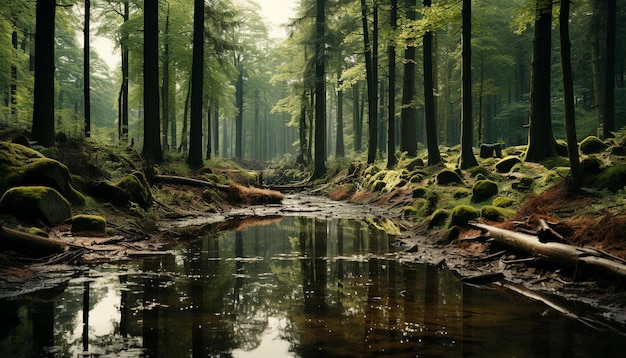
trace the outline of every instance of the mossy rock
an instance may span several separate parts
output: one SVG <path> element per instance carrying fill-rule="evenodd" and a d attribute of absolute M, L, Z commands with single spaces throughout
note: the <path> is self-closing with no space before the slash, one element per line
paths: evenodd
<path fill-rule="evenodd" d="M 224 174 L 218 174 L 210 173 L 202 176 L 202 179 L 216 184 L 225 184 L 229 181 L 229 177 Z"/>
<path fill-rule="evenodd" d="M 602 170 L 603 163 L 601 159 L 595 156 L 590 156 L 588 157 L 583 159 L 580 163 L 581 169 L 583 173 L 588 174 L 597 174 L 601 172 Z"/>
<path fill-rule="evenodd" d="M 611 147 L 611 154 L 617 156 L 623 157 L 626 156 L 626 147 L 624 146 L 623 146 L 616 145 Z"/>
<path fill-rule="evenodd" d="M 622 164 L 618 164 L 607 168 L 599 174 L 596 179 L 595 186 L 596 188 L 601 190 L 606 189 L 614 193 L 620 190 L 626 186 L 626 165 Z"/>
<path fill-rule="evenodd" d="M 91 188 L 90 192 L 92 196 L 120 206 L 124 206 L 130 203 L 135 203 L 146 210 L 151 204 L 152 200 L 152 196 L 149 185 L 143 173 L 137 171 L 124 177 L 116 183 L 106 182 L 99 183 Z"/>
<path fill-rule="evenodd" d="M 408 217 L 415 217 L 419 216 L 419 211 L 416 207 L 410 206 L 405 206 L 402 208 L 402 212 L 403 216 Z"/>
<path fill-rule="evenodd" d="M 425 166 L 424 160 L 421 158 L 415 158 L 406 164 L 405 168 L 410 171 L 414 171 L 415 169 L 420 168 Z"/>
<path fill-rule="evenodd" d="M 483 219 L 493 221 L 497 221 L 499 222 L 513 218 L 515 216 L 516 212 L 512 210 L 492 205 L 488 205 L 481 208 L 480 215 Z"/>
<path fill-rule="evenodd" d="M 412 183 L 418 183 L 422 181 L 424 177 L 423 176 L 422 174 L 417 173 L 413 173 L 409 179 L 409 182 Z"/>
<path fill-rule="evenodd" d="M 566 141 L 559 139 L 560 140 L 556 140 L 556 146 L 555 151 L 556 149 L 556 154 L 561 157 L 568 157 L 568 145 Z"/>
<path fill-rule="evenodd" d="M 371 188 L 373 192 L 379 192 L 383 189 L 385 188 L 386 184 L 384 181 L 380 180 L 376 180 L 373 184 Z"/>
<path fill-rule="evenodd" d="M 86 198 L 72 187 L 72 180 L 68 168 L 60 162 L 52 159 L 47 158 L 40 153 L 32 149 L 19 144 L 4 142 L 0 142 L 0 193 L 4 192 L 12 187 L 21 186 L 46 186 L 55 189 L 71 202 L 77 205 L 82 205 Z"/>
<path fill-rule="evenodd" d="M 427 193 L 427 189 L 423 187 L 419 186 L 412 189 L 412 198 L 423 198 L 425 197 Z"/>
<path fill-rule="evenodd" d="M 79 214 L 72 217 L 71 224 L 71 233 L 87 233 L 91 235 L 97 235 L 106 236 L 107 232 L 107 225 L 106 220 L 103 216 L 93 215 Z"/>
<path fill-rule="evenodd" d="M 532 187 L 534 185 L 535 179 L 530 177 L 523 177 L 518 181 L 511 184 L 512 188 L 521 192 L 528 192 Z"/>
<path fill-rule="evenodd" d="M 459 205 L 452 210 L 450 214 L 450 227 L 455 225 L 460 226 L 466 226 L 469 221 L 476 219 L 481 215 L 476 209 L 469 205 Z"/>
<path fill-rule="evenodd" d="M 606 150 L 607 146 L 601 139 L 595 136 L 588 136 L 580 142 L 580 151 L 584 154 L 600 153 Z"/>
<path fill-rule="evenodd" d="M 451 215 L 451 211 L 446 209 L 441 208 L 436 210 L 429 216 L 428 221 L 428 227 L 431 228 L 443 226 Z"/>
<path fill-rule="evenodd" d="M 491 180 L 478 180 L 474 185 L 472 192 L 472 197 L 471 201 L 476 203 L 484 201 L 498 194 L 498 186 L 496 182 Z"/>
<path fill-rule="evenodd" d="M 55 226 L 60 224 L 72 216 L 70 204 L 58 191 L 52 188 L 43 186 L 21 186 L 12 188 L 6 191 L 0 200 L 0 212 L 11 215 L 21 220 L 31 223 L 37 223 L 40 221 L 49 226 Z"/>
<path fill-rule="evenodd" d="M 461 229 L 457 226 L 453 226 L 446 230 L 445 232 L 441 238 L 435 242 L 439 245 L 446 245 L 450 244 L 456 240 L 457 240 L 460 235 Z"/>
<path fill-rule="evenodd" d="M 458 188 L 454 191 L 453 196 L 456 199 L 466 198 L 472 194 L 472 191 L 466 188 Z"/>
<path fill-rule="evenodd" d="M 454 171 L 450 169 L 444 169 L 437 174 L 436 177 L 437 184 L 441 185 L 462 184 L 463 182 L 460 176 Z"/>
<path fill-rule="evenodd" d="M 492 205 L 498 207 L 502 208 L 506 208 L 511 206 L 517 202 L 513 199 L 505 197 L 500 196 L 493 199 Z"/>
<path fill-rule="evenodd" d="M 497 162 L 495 166 L 497 172 L 503 173 L 507 173 L 511 171 L 511 170 L 516 164 L 521 163 L 521 159 L 517 156 L 506 156 Z"/>

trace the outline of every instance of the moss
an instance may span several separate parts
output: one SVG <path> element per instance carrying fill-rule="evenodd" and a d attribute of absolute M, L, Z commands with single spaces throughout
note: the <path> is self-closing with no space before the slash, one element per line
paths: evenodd
<path fill-rule="evenodd" d="M 106 235 L 107 233 L 107 225 L 106 220 L 103 216 L 93 215 L 80 214 L 76 215 L 72 218 L 71 232 L 76 233 L 84 233 Z"/>
<path fill-rule="evenodd" d="M 465 198 L 471 195 L 472 192 L 469 189 L 465 188 L 458 188 L 454 191 L 453 196 L 456 200 L 457 199 Z"/>
<path fill-rule="evenodd" d="M 521 177 L 519 181 L 512 183 L 512 188 L 522 192 L 526 192 L 530 190 L 532 187 L 535 181 L 535 179 L 530 177 Z"/>
<path fill-rule="evenodd" d="M 39 236 L 44 237 L 48 237 L 48 234 L 43 230 L 39 228 L 35 227 L 31 227 L 27 229 L 27 232 L 30 234 Z"/>
<path fill-rule="evenodd" d="M 491 180 L 478 180 L 475 184 L 472 190 L 472 197 L 471 201 L 476 203 L 484 201 L 492 197 L 498 193 L 498 186 L 496 182 Z"/>
<path fill-rule="evenodd" d="M 409 182 L 414 183 L 418 183 L 422 181 L 423 180 L 423 176 L 420 174 L 414 174 L 410 177 Z"/>
<path fill-rule="evenodd" d="M 500 196 L 500 197 L 495 197 L 492 203 L 493 206 L 504 208 L 512 206 L 515 202 L 516 201 L 510 198 Z"/>
<path fill-rule="evenodd" d="M 514 210 L 507 209 L 499 207 L 492 205 L 488 205 L 481 208 L 480 215 L 483 219 L 493 221 L 502 221 L 507 220 L 514 217 L 516 213 Z"/>
<path fill-rule="evenodd" d="M 521 159 L 517 156 L 506 156 L 497 162 L 495 166 L 497 172 L 503 173 L 507 173 L 510 172 L 513 167 L 517 164 L 521 162 Z"/>
<path fill-rule="evenodd" d="M 412 198 L 423 198 L 426 196 L 427 190 L 426 188 L 419 186 L 417 187 L 415 187 L 412 191 Z"/>
<path fill-rule="evenodd" d="M 557 139 L 559 140 L 556 140 L 556 154 L 559 156 L 564 157 L 568 157 L 568 146 L 567 142 L 561 139 Z"/>
<path fill-rule="evenodd" d="M 413 171 L 418 168 L 423 167 L 424 167 L 425 164 L 423 159 L 419 158 L 414 158 L 405 165 L 405 168 L 410 171 Z"/>
<path fill-rule="evenodd" d="M 436 177 L 437 184 L 442 185 L 458 184 L 462 184 L 463 182 L 461 178 L 455 171 L 448 169 L 444 169 L 437 174 Z"/>
<path fill-rule="evenodd" d="M 458 226 L 452 226 L 442 234 L 444 235 L 438 240 L 435 242 L 439 245 L 447 245 L 455 241 L 459 237 L 461 230 Z"/>
<path fill-rule="evenodd" d="M 419 216 L 419 211 L 416 207 L 410 206 L 405 206 L 402 208 L 402 212 L 403 216 L 408 217 L 415 217 Z"/>
<path fill-rule="evenodd" d="M 436 210 L 432 213 L 428 219 L 428 227 L 431 228 L 443 226 L 451 215 L 451 211 L 446 209 L 441 208 Z"/>
<path fill-rule="evenodd" d="M 376 180 L 371 187 L 372 191 L 378 192 L 382 191 L 383 187 L 384 189 L 386 185 L 384 181 L 380 180 Z"/>
<path fill-rule="evenodd" d="M 586 174 L 596 174 L 600 173 L 602 168 L 603 164 L 602 160 L 595 156 L 590 156 L 582 160 L 580 164 L 582 172 Z"/>
<path fill-rule="evenodd" d="M 144 175 L 140 172 L 136 171 L 131 174 L 124 177 L 114 185 L 119 188 L 126 194 L 128 201 L 136 203 L 143 208 L 149 208 L 152 199 L 149 187 Z"/>
<path fill-rule="evenodd" d="M 460 226 L 465 226 L 468 222 L 477 218 L 481 215 L 476 209 L 471 206 L 467 205 L 459 205 L 452 210 L 450 214 L 450 227 L 455 225 Z"/>
<path fill-rule="evenodd" d="M 51 226 L 55 226 L 62 223 L 67 219 L 71 217 L 71 210 L 69 202 L 56 190 L 45 186 L 23 186 L 9 189 L 0 200 L 0 211 L 27 222 L 34 223 L 41 221 L 45 224 Z"/>
<path fill-rule="evenodd" d="M 626 184 L 626 165 L 622 164 L 618 164 L 607 168 L 600 174 L 598 176 L 595 183 L 595 187 L 601 190 L 606 189 L 614 193 L 622 189 Z"/>
<path fill-rule="evenodd" d="M 223 174 L 219 174 L 209 173 L 210 174 L 206 174 L 201 177 L 203 180 L 211 182 L 217 184 L 226 184 L 229 180 L 228 176 L 227 176 Z"/>
<path fill-rule="evenodd" d="M 580 151 L 584 154 L 599 153 L 604 151 L 608 147 L 602 140 L 595 136 L 588 136 L 580 142 Z"/>

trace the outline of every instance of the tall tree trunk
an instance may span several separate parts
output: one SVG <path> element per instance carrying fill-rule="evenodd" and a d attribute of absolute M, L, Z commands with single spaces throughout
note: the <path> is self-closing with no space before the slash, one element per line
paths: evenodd
<path fill-rule="evenodd" d="M 84 95 L 84 133 L 85 137 L 90 137 L 91 131 L 91 111 L 90 88 L 90 12 L 91 4 L 90 0 L 85 0 L 85 14 L 84 37 L 84 54 L 83 73 L 84 89 L 83 87 Z"/>
<path fill-rule="evenodd" d="M 11 80 L 10 93 L 9 104 L 11 112 L 11 117 L 12 121 L 17 121 L 17 66 L 15 63 L 11 63 Z M 17 31 L 12 31 L 12 44 L 13 48 L 17 53 L 18 45 L 18 35 Z"/>
<path fill-rule="evenodd" d="M 213 144 L 215 156 L 219 156 L 220 154 L 220 149 L 219 151 L 220 146 L 219 133 L 219 101 L 216 100 L 214 106 L 213 128 L 213 136 L 214 134 Z"/>
<path fill-rule="evenodd" d="M 604 111 L 603 134 L 603 138 L 609 138 L 614 136 L 615 126 L 615 69 L 616 35 L 616 14 L 617 10 L 616 5 L 616 0 L 607 0 L 606 4 L 607 8 L 606 47 L 606 66 L 605 70 Z"/>
<path fill-rule="evenodd" d="M 238 75 L 236 85 L 236 107 L 238 110 L 235 123 L 235 157 L 243 158 L 243 112 L 244 108 L 243 93 L 244 88 L 243 77 L 243 67 L 239 58 L 235 60 L 238 71 Z"/>
<path fill-rule="evenodd" d="M 170 60 L 171 54 L 170 39 L 170 6 L 168 2 L 166 14 L 164 35 L 165 35 L 163 59 L 163 75 L 161 91 L 162 95 L 162 146 L 164 151 L 169 151 L 168 133 L 169 129 L 170 113 L 169 108 L 170 96 L 169 98 L 170 90 Z"/>
<path fill-rule="evenodd" d="M 325 52 L 324 50 L 326 41 L 325 36 L 325 0 L 317 0 L 316 19 L 315 65 L 315 151 L 313 179 L 317 179 L 323 177 L 326 173 L 326 100 L 325 77 Z"/>
<path fill-rule="evenodd" d="M 538 162 L 554 155 L 556 144 L 553 134 L 551 120 L 551 96 L 550 85 L 545 83 L 551 78 L 551 36 L 552 14 L 552 0 L 537 0 L 534 41 L 533 46 L 533 56 L 531 76 L 531 107 L 528 148 L 525 157 L 525 161 Z"/>
<path fill-rule="evenodd" d="M 426 135 L 428 154 L 428 165 L 434 165 L 440 163 L 441 159 L 438 146 L 437 131 L 437 121 L 435 109 L 433 70 L 432 35 L 432 31 L 427 31 L 424 36 L 423 41 L 423 60 L 424 82 L 425 119 Z M 423 0 L 424 7 L 431 7 L 432 1 L 430 0 Z"/>
<path fill-rule="evenodd" d="M 377 84 L 375 76 L 374 63 L 372 56 L 372 46 L 369 37 L 369 30 L 367 16 L 367 6 L 365 0 L 361 0 L 361 7 L 363 32 L 364 50 L 366 70 L 368 102 L 368 128 L 369 132 L 368 151 L 367 162 L 371 163 L 375 162 L 377 149 L 377 94 Z"/>
<path fill-rule="evenodd" d="M 471 62 L 471 0 L 463 0 L 462 11 L 462 85 L 461 93 L 462 97 L 461 142 L 461 150 L 459 168 L 465 169 L 479 165 L 473 153 L 473 133 L 474 129 L 473 124 L 472 97 L 471 93 L 472 89 Z"/>
<path fill-rule="evenodd" d="M 401 115 L 401 134 L 400 143 L 402 152 L 407 152 L 409 156 L 415 157 L 417 153 L 417 111 L 415 106 L 416 86 L 415 80 L 416 74 L 416 47 L 410 45 L 405 49 L 404 58 L 404 66 L 403 85 Z M 407 18 L 410 20 L 415 20 L 415 0 L 406 0 L 405 4 L 406 6 Z M 415 42 L 411 40 L 409 43 Z"/>
<path fill-rule="evenodd" d="M 36 6 L 35 60 L 34 101 L 33 115 L 31 135 L 33 140 L 45 147 L 49 147 L 54 146 L 54 134 L 55 130 L 54 111 L 54 76 L 55 70 L 54 57 L 54 50 L 55 18 L 56 8 L 55 1 L 37 1 Z"/>
<path fill-rule="evenodd" d="M 187 158 L 187 164 L 192 168 L 199 168 L 203 166 L 202 143 L 202 111 L 203 105 L 204 51 L 204 0 L 194 0 L 194 21 L 192 63 L 191 110 L 190 125 L 190 131 L 189 154 Z"/>
<path fill-rule="evenodd" d="M 395 105 L 395 98 L 396 94 L 395 90 L 396 84 L 396 49 L 395 44 L 392 40 L 388 48 L 388 59 L 389 63 L 388 68 L 388 105 L 387 128 L 387 168 L 389 169 L 393 167 L 397 164 L 397 160 L 395 156 Z M 398 7 L 397 0 L 391 0 L 390 26 L 393 32 L 395 32 L 397 28 L 397 13 Z"/>
<path fill-rule="evenodd" d="M 338 88 L 337 93 L 337 106 L 336 141 L 336 157 L 345 157 L 344 139 L 343 126 L 344 126 L 343 113 L 343 90 L 341 89 L 342 83 L 340 79 L 338 79 L 337 84 Z"/>
<path fill-rule="evenodd" d="M 307 165 L 307 127 L 306 123 L 307 111 L 307 96 L 306 91 L 303 91 L 300 104 L 301 108 L 299 122 L 299 151 L 297 161 L 298 164 Z"/>
<path fill-rule="evenodd" d="M 188 125 L 189 111 L 191 95 L 191 78 L 188 83 L 187 92 L 183 112 L 183 123 L 181 137 L 181 144 L 179 148 L 179 152 L 186 154 L 188 151 Z"/>
<path fill-rule="evenodd" d="M 128 42 L 129 40 L 128 33 L 124 31 L 121 37 L 121 41 L 120 45 L 121 49 L 121 62 L 122 80 L 118 102 L 119 111 L 118 120 L 118 134 L 120 142 L 126 144 L 128 140 L 129 104 L 128 106 L 129 96 L 129 57 Z M 124 0 L 123 7 L 123 20 L 125 24 L 129 20 L 130 13 L 129 6 L 129 0 Z"/>
<path fill-rule="evenodd" d="M 359 102 L 360 96 L 361 96 L 358 83 L 355 83 L 353 86 L 352 96 L 353 94 L 353 106 L 352 110 L 353 114 L 354 145 L 354 149 L 355 153 L 359 153 L 362 149 L 362 114 L 361 106 Z"/>
<path fill-rule="evenodd" d="M 604 106 L 605 102 L 604 93 L 604 66 L 602 53 L 600 43 L 601 21 L 602 6 L 604 2 L 603 0 L 592 0 L 592 14 L 590 34 L 591 55 L 595 103 L 597 122 L 597 133 L 599 137 L 603 134 L 601 129 L 604 123 Z"/>
<path fill-rule="evenodd" d="M 561 11 L 559 17 L 560 48 L 561 52 L 561 62 L 563 81 L 564 102 L 565 114 L 565 128 L 568 146 L 568 152 L 572 181 L 572 185 L 574 189 L 579 188 L 582 180 L 582 173 L 579 160 L 579 154 L 576 135 L 575 118 L 575 108 L 573 82 L 571 63 L 571 47 L 569 35 L 569 18 L 570 0 L 561 0 Z"/>
<path fill-rule="evenodd" d="M 207 103 L 207 110 L 206 117 L 207 121 L 206 126 L 206 137 L 207 135 L 206 144 L 205 157 L 207 160 L 211 159 L 212 151 L 212 133 L 211 120 L 212 110 L 211 106 Z"/>

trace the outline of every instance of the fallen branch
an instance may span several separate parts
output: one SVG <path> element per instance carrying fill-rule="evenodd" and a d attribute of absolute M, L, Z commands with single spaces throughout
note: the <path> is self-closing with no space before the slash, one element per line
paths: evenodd
<path fill-rule="evenodd" d="M 2 239 L 2 245 L 11 249 L 17 251 L 36 257 L 40 257 L 63 252 L 75 246 L 62 241 L 29 233 L 1 226 L 0 229 L 0 236 Z"/>
<path fill-rule="evenodd" d="M 528 253 L 554 263 L 577 269 L 581 264 L 602 271 L 617 275 L 626 279 L 626 264 L 613 259 L 609 256 L 605 255 L 602 251 L 586 247 L 582 247 L 556 242 L 541 242 L 537 236 L 527 234 L 504 229 L 489 225 L 480 223 L 472 223 L 471 226 L 486 232 L 499 243 L 513 249 Z"/>

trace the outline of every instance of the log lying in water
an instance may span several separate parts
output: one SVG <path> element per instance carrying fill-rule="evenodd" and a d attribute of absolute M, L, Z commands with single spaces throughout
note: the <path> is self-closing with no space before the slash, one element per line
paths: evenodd
<path fill-rule="evenodd" d="M 0 246 L 8 248 L 36 257 L 40 257 L 63 252 L 69 249 L 71 246 L 62 241 L 50 238 L 40 236 L 17 230 L 4 227 L 0 227 L 0 239 L 2 242 Z"/>
<path fill-rule="evenodd" d="M 626 263 L 622 260 L 610 256 L 600 250 L 585 247 L 581 247 L 557 242 L 541 242 L 537 236 L 504 229 L 481 223 L 472 223 L 471 225 L 479 230 L 487 232 L 496 242 L 513 249 L 528 253 L 551 262 L 576 269 L 582 264 L 588 267 L 620 276 L 626 279 Z"/>

